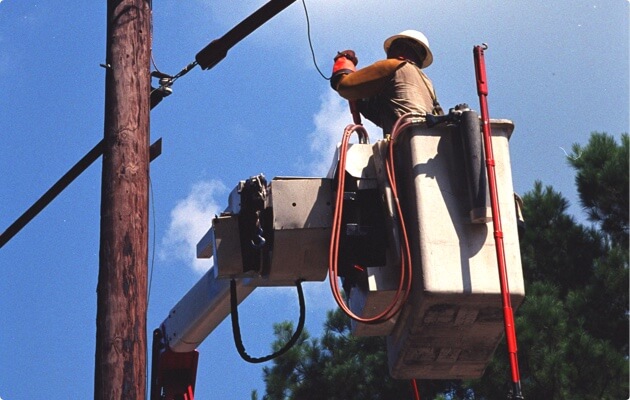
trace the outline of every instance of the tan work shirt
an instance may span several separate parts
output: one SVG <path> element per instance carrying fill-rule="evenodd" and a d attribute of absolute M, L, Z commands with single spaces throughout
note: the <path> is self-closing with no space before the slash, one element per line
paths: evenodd
<path fill-rule="evenodd" d="M 364 116 L 382 128 L 384 134 L 389 134 L 396 120 L 405 113 L 414 112 L 425 114 L 433 112 L 436 98 L 432 83 L 419 67 L 412 62 L 395 59 L 389 59 L 380 61 L 341 78 L 336 89 L 341 96 L 349 100 L 359 100 L 358 105 L 359 109 Z"/>

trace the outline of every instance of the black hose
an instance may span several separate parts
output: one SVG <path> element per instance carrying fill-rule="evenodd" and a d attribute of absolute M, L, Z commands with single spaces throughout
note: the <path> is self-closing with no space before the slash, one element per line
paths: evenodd
<path fill-rule="evenodd" d="M 301 280 L 297 280 L 296 283 L 298 294 L 300 310 L 298 325 L 290 340 L 278 351 L 264 357 L 257 358 L 249 356 L 246 352 L 242 341 L 238 317 L 238 304 L 237 295 L 236 282 L 233 278 L 230 283 L 231 299 L 231 318 L 233 334 L 236 347 L 239 354 L 244 360 L 250 363 L 261 363 L 269 361 L 282 355 L 288 351 L 297 341 L 302 333 L 305 321 L 305 304 L 303 291 L 301 285 Z"/>

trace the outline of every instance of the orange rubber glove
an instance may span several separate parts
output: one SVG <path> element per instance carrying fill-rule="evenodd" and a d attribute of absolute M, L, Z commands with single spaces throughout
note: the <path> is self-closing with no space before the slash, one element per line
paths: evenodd
<path fill-rule="evenodd" d="M 358 59 L 355 54 L 354 50 L 345 50 L 337 53 L 334 58 L 335 64 L 334 62 L 332 73 L 331 80 L 331 87 L 336 90 L 339 80 L 345 75 L 356 71 L 356 66 L 358 63 Z"/>

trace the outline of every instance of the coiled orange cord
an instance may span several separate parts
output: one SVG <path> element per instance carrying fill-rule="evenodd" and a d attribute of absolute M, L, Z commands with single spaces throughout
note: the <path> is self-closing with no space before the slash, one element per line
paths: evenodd
<path fill-rule="evenodd" d="M 338 170 L 338 182 L 335 203 L 329 252 L 329 277 L 332 293 L 339 307 L 352 319 L 362 323 L 373 324 L 382 323 L 396 315 L 406 303 L 410 292 L 412 279 L 412 263 L 409 242 L 402 211 L 399 200 L 395 174 L 393 146 L 400 133 L 415 123 L 414 119 L 409 120 L 410 117 L 420 117 L 416 114 L 406 114 L 401 116 L 394 126 L 388 145 L 388 150 L 386 162 L 386 170 L 399 221 L 399 228 L 402 236 L 400 274 L 399 282 L 396 294 L 391 302 L 383 311 L 371 317 L 361 317 L 351 311 L 343 299 L 339 288 L 338 273 L 339 240 L 342 222 L 347 150 L 351 135 L 355 132 L 366 135 L 365 128 L 361 125 L 348 125 L 344 131 L 341 143 Z"/>

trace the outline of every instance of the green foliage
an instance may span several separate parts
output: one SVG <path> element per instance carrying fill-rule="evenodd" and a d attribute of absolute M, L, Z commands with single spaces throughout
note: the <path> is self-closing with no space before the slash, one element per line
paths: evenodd
<path fill-rule="evenodd" d="M 593 260 L 599 258 L 606 252 L 601 236 L 595 229 L 589 228 L 576 224 L 575 219 L 567 214 L 568 201 L 550 187 L 543 189 L 541 182 L 536 182 L 533 190 L 522 197 L 525 205 L 524 215 L 527 227 L 524 237 L 521 241 L 521 252 L 525 278 L 526 282 L 546 281 L 555 284 L 561 291 L 564 296 L 569 289 L 583 286 L 589 278 Z"/>
<path fill-rule="evenodd" d="M 266 384 L 266 393 L 263 400 L 340 400 L 369 399 L 378 400 L 401 399 L 412 399 L 413 394 L 410 380 L 396 380 L 390 377 L 387 362 L 385 340 L 380 337 L 356 337 L 351 334 L 350 319 L 339 309 L 327 312 L 327 318 L 321 338 L 311 338 L 305 330 L 298 343 L 283 356 L 274 360 L 272 367 L 263 367 L 263 373 Z M 423 399 L 446 400 L 459 399 L 474 400 L 474 394 L 459 381 L 421 381 L 418 386 Z M 274 325 L 274 332 L 277 338 L 272 347 L 276 349 L 288 340 L 293 327 L 290 321 Z"/>
<path fill-rule="evenodd" d="M 574 145 L 570 163 L 576 170 L 576 182 L 582 205 L 587 213 L 589 220 L 597 224 L 596 228 L 582 226 L 566 213 L 568 202 L 550 187 L 543 188 L 542 183 L 536 182 L 533 190 L 524 196 L 527 231 L 521 242 L 521 250 L 526 286 L 526 300 L 518 311 L 516 321 L 519 349 L 518 354 L 524 395 L 530 399 L 628 399 L 628 164 L 628 135 L 622 135 L 622 144 L 618 147 L 613 138 L 605 134 L 593 133 L 587 146 Z M 505 372 L 510 370 L 504 345 L 500 347 L 481 381 L 471 383 L 477 395 L 484 399 L 501 398 L 507 389 L 503 383 L 508 377 Z"/>
<path fill-rule="evenodd" d="M 594 227 L 584 226 L 567 214 L 568 202 L 561 194 L 539 182 L 523 198 L 527 229 L 521 241 L 521 252 L 526 288 L 526 299 L 516 314 L 519 366 L 525 399 L 565 400 L 612 400 L 629 398 L 628 375 L 628 286 L 628 134 L 622 135 L 620 146 L 609 135 L 594 132 L 586 146 L 575 145 L 568 162 L 576 171 L 576 183 L 582 205 Z M 409 383 L 392 380 L 388 375 L 384 341 L 380 338 L 356 338 L 350 334 L 349 319 L 339 310 L 329 313 L 321 339 L 312 339 L 306 333 L 288 355 L 274 361 L 274 366 L 263 368 L 267 389 L 266 400 L 307 399 L 412 399 Z M 509 389 L 510 375 L 506 345 L 502 342 L 482 379 L 474 381 L 422 381 L 420 387 L 422 399 L 477 400 L 505 399 Z M 286 341 L 292 329 L 290 323 L 276 325 L 277 346 Z"/>
<path fill-rule="evenodd" d="M 557 288 L 548 283 L 536 282 L 528 286 L 527 301 L 520 309 L 516 321 L 518 330 L 519 360 L 523 392 L 528 399 L 619 399 L 628 397 L 628 386 L 627 382 L 628 370 L 627 357 L 615 347 L 613 340 L 597 337 L 589 331 L 584 318 L 574 306 L 572 297 L 582 297 L 582 293 L 572 292 L 567 299 L 562 299 Z M 491 399 L 502 398 L 506 394 L 509 367 L 504 344 L 500 345 L 492 363 L 481 380 L 471 383 L 477 396 L 482 399 Z"/>
<path fill-rule="evenodd" d="M 350 335 L 350 320 L 339 310 L 328 312 L 323 334 L 320 340 L 310 338 L 307 332 L 303 332 L 299 342 L 284 356 L 275 360 L 273 367 L 264 367 L 263 372 L 267 390 L 264 400 L 302 399 L 315 400 L 389 399 L 394 398 L 410 398 L 410 387 L 408 382 L 395 381 L 389 377 L 383 338 L 360 338 Z M 275 324 L 275 333 L 278 338 L 274 343 L 274 348 L 282 344 L 292 329 L 291 323 Z"/>
<path fill-rule="evenodd" d="M 613 242 L 627 249 L 628 245 L 629 195 L 628 169 L 629 165 L 629 139 L 628 134 L 621 135 L 621 145 L 617 145 L 615 138 L 604 133 L 593 132 L 587 146 L 583 147 L 578 144 L 573 144 L 573 155 L 567 159 L 577 172 L 575 180 L 580 197 L 582 206 L 586 209 L 590 220 L 601 224 L 602 231 L 609 235 Z"/>

